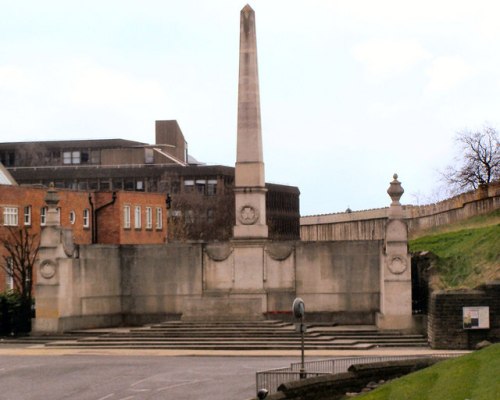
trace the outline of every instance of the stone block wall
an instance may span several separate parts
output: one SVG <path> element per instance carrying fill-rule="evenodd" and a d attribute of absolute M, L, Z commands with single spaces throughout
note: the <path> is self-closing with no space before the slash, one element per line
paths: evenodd
<path fill-rule="evenodd" d="M 444 349 L 473 349 L 477 343 L 483 340 L 500 341 L 500 282 L 494 282 L 482 286 L 475 290 L 439 291 L 432 293 L 430 300 L 429 314 L 428 319 L 428 336 L 430 344 L 433 348 Z M 490 329 L 464 329 L 463 324 L 463 307 L 482 307 L 489 306 L 489 317 Z"/>
<path fill-rule="evenodd" d="M 373 317 L 380 308 L 380 260 L 383 244 L 379 241 L 341 241 L 337 242 L 301 243 L 297 245 L 296 254 L 296 292 L 306 303 L 308 320 L 343 323 L 374 323 Z"/>
<path fill-rule="evenodd" d="M 493 183 L 488 186 L 472 191 L 432 204 L 420 206 L 407 205 L 403 206 L 404 218 L 407 222 L 410 238 L 420 232 L 467 219 L 478 215 L 482 215 L 500 209 L 500 183 Z M 379 240 L 384 238 L 387 218 L 388 208 L 377 209 L 300 217 L 300 233 L 302 241 L 362 240 Z"/>
<path fill-rule="evenodd" d="M 80 245 L 78 259 L 64 254 L 61 243 L 54 250 L 48 249 L 41 255 L 54 265 L 55 275 L 41 276 L 36 286 L 37 314 L 36 332 L 60 332 L 65 330 L 119 325 L 141 324 L 171 319 L 255 320 L 288 312 L 295 297 L 302 297 L 307 305 L 307 322 L 317 321 L 371 324 L 380 305 L 380 263 L 382 242 L 375 241 L 357 242 L 305 243 L 296 242 L 280 243 L 267 242 L 259 245 L 251 241 L 216 245 L 169 243 L 160 245 Z"/>

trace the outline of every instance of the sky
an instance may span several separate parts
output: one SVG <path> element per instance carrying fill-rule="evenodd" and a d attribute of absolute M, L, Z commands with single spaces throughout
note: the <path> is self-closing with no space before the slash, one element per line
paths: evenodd
<path fill-rule="evenodd" d="M 386 191 L 395 172 L 406 191 L 401 200 L 403 204 L 425 204 L 444 197 L 438 171 L 455 162 L 454 137 L 458 131 L 481 128 L 486 124 L 500 129 L 500 1 L 424 0 L 415 3 L 403 0 L 254 0 L 249 3 L 256 14 L 263 143 L 266 181 L 300 187 L 302 216 L 384 207 L 391 203 Z M 236 155 L 237 94 L 240 11 L 247 2 L 231 0 L 124 0 L 74 1 L 0 0 L 0 142 L 19 141 L 121 138 L 154 144 L 154 120 L 177 119 L 187 141 L 190 154 L 204 163 L 234 166 Z"/>

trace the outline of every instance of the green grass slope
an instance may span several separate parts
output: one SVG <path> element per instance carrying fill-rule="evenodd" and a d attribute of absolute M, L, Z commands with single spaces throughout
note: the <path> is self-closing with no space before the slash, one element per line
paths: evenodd
<path fill-rule="evenodd" d="M 386 384 L 371 392 L 355 398 L 362 400 L 435 400 L 491 400 L 500 399 L 500 344 L 496 344 L 479 351 L 453 359 L 444 361 L 426 369 L 410 374 Z"/>
<path fill-rule="evenodd" d="M 438 256 L 437 269 L 438 282 L 434 286 L 438 288 L 452 288 L 465 287 L 472 288 L 487 281 L 500 280 L 500 210 L 485 216 L 477 217 L 453 226 L 449 226 L 410 241 L 410 252 L 430 251 Z"/>

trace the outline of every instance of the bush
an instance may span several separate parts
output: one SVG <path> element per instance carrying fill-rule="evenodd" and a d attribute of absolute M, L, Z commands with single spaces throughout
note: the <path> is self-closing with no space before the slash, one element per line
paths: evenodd
<path fill-rule="evenodd" d="M 31 330 L 31 320 L 32 308 L 28 301 L 24 300 L 18 292 L 10 292 L 0 293 L 0 335 L 4 336 L 9 335 L 16 335 L 29 333 Z"/>

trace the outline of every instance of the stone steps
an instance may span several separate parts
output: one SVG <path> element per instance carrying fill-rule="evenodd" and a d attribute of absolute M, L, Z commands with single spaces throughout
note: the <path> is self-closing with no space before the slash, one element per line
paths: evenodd
<path fill-rule="evenodd" d="M 300 336 L 293 324 L 279 321 L 237 322 L 190 322 L 175 321 L 136 328 L 122 328 L 75 330 L 62 335 L 42 336 L 33 336 L 16 339 L 20 343 L 43 344 L 47 347 L 130 349 L 175 349 L 198 350 L 296 350 L 300 348 Z M 374 327 L 340 327 L 329 325 L 313 325 L 308 327 L 304 338 L 305 348 L 309 350 L 318 349 L 340 349 L 344 350 L 367 349 L 378 347 L 427 347 L 426 338 L 420 335 L 409 335 L 398 332 L 380 332 Z M 8 342 L 14 343 L 13 339 Z"/>

